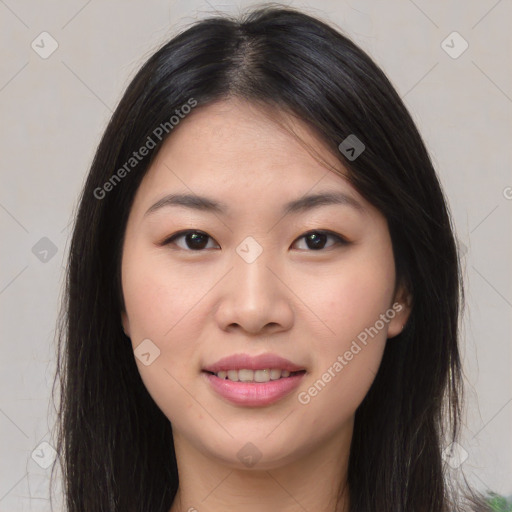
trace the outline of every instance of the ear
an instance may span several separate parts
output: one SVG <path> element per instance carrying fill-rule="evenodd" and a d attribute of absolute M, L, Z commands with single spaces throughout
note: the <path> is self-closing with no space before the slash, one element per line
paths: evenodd
<path fill-rule="evenodd" d="M 130 337 L 130 328 L 128 316 L 126 312 L 122 310 L 121 317 L 123 329 L 123 330 L 126 336 Z"/>
<path fill-rule="evenodd" d="M 394 301 L 391 309 L 395 312 L 395 316 L 390 321 L 388 327 L 387 338 L 393 338 L 403 331 L 410 315 L 412 308 L 412 297 L 405 286 L 400 286 L 395 294 Z"/>

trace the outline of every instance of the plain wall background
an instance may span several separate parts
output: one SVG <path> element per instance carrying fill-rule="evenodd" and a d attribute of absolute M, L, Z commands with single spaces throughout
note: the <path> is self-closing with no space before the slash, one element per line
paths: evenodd
<path fill-rule="evenodd" d="M 184 1 L 58 0 L 50 1 L 0 0 L 0 137 L 1 159 L 0 222 L 2 232 L 0 276 L 1 345 L 0 378 L 0 511 L 50 510 L 47 487 L 52 457 L 50 430 L 55 419 L 50 400 L 55 364 L 55 328 L 73 210 L 95 150 L 107 122 L 130 79 L 155 48 L 195 20 L 217 11 L 236 13 L 249 3 Z M 511 380 L 512 272 L 512 176 L 511 170 L 512 70 L 511 2 L 506 0 L 458 1 L 395 0 L 389 1 L 350 1 L 289 2 L 335 24 L 373 57 L 386 73 L 408 107 L 423 136 L 447 194 L 464 257 L 467 306 L 464 320 L 463 359 L 466 374 L 468 410 L 462 447 L 450 460 L 455 465 L 457 456 L 465 459 L 460 466 L 478 490 L 489 488 L 505 495 L 512 494 L 512 389 Z M 46 30 L 58 44 L 56 51 L 44 60 L 31 46 L 33 40 L 40 54 L 51 49 L 51 39 L 39 35 Z M 465 41 L 454 36 L 442 43 L 455 30 L 470 46 L 455 59 Z"/>

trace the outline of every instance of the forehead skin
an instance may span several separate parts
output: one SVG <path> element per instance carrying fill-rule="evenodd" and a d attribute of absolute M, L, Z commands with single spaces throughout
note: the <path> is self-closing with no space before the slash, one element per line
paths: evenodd
<path fill-rule="evenodd" d="M 216 217 L 229 228 L 231 222 L 237 220 L 241 222 L 252 217 L 262 220 L 266 218 L 273 225 L 283 217 L 280 207 L 286 202 L 305 195 L 327 191 L 342 191 L 347 195 L 356 199 L 373 218 L 385 222 L 380 213 L 355 190 L 346 177 L 348 172 L 320 139 L 314 135 L 306 125 L 286 114 L 251 104 L 233 97 L 204 107 L 198 107 L 176 125 L 140 185 L 132 209 L 131 216 L 142 219 L 144 212 L 170 189 L 179 193 L 204 195 L 222 200 L 223 195 L 228 208 L 225 216 Z M 346 216 L 354 213 L 346 209 Z M 288 129 L 277 123 L 284 123 Z"/>

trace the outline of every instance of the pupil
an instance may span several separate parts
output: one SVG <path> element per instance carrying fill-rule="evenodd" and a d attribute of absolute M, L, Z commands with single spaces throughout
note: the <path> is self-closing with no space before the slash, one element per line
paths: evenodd
<path fill-rule="evenodd" d="M 309 248 L 318 248 L 322 246 L 325 243 L 325 239 L 327 235 L 320 233 L 311 233 L 311 234 L 307 236 L 307 243 Z M 312 241 L 312 244 L 308 243 Z"/>
<path fill-rule="evenodd" d="M 192 249 L 196 249 L 196 250 L 204 248 L 206 245 L 206 238 L 207 238 L 204 234 L 196 233 L 190 233 L 186 235 L 187 239 L 187 242 L 191 242 L 192 243 L 188 246 Z"/>

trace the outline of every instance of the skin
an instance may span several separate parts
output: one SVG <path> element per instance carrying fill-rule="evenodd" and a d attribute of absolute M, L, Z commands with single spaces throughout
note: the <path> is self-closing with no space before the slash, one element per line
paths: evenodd
<path fill-rule="evenodd" d="M 340 171 L 336 173 L 321 165 L 289 132 L 271 120 L 261 109 L 240 100 L 231 99 L 195 109 L 172 132 L 139 187 L 128 220 L 122 258 L 122 283 L 126 309 L 122 314 L 123 327 L 134 348 L 148 338 L 161 352 L 147 367 L 136 357 L 139 374 L 152 397 L 172 424 L 180 481 L 179 492 L 169 512 L 193 511 L 212 512 L 279 510 L 283 512 L 300 510 L 334 511 L 337 485 L 346 481 L 354 414 L 374 380 L 387 340 L 400 332 L 409 314 L 405 290 L 396 289 L 393 252 L 386 219 L 347 182 L 347 171 L 302 122 L 288 119 L 295 132 Z M 274 404 L 262 407 L 248 407 L 229 403 L 212 390 L 201 371 L 204 366 L 233 353 L 263 354 L 274 352 L 307 369 L 299 389 Z M 297 394 L 310 388 L 349 349 L 355 338 L 398 301 L 403 307 L 306 405 L 299 402 Z M 337 203 L 283 216 L 282 205 L 305 194 L 339 190 L 359 201 L 362 210 Z M 208 196 L 229 206 L 227 215 L 170 205 L 144 215 L 153 204 L 169 193 L 188 193 Z M 184 228 L 207 233 L 206 247 L 197 252 L 184 236 L 165 246 L 159 243 Z M 303 237 L 307 232 L 320 229 L 329 230 L 346 238 L 351 243 L 342 245 L 329 235 L 318 250 Z M 256 239 L 263 252 L 250 264 L 235 251 L 248 235 Z M 262 456 L 254 466 L 246 467 L 236 453 L 250 441 Z M 336 510 L 348 511 L 349 495 L 346 491 Z"/>

